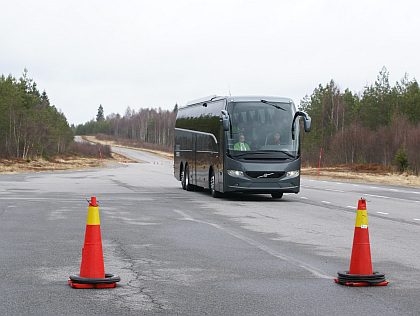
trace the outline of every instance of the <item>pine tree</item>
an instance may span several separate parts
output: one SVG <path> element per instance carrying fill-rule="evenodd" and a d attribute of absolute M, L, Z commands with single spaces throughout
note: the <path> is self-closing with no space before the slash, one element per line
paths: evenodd
<path fill-rule="evenodd" d="M 104 121 L 105 117 L 104 116 L 104 111 L 102 105 L 100 105 L 98 109 L 98 112 L 96 117 L 96 121 L 99 122 L 100 122 Z"/>

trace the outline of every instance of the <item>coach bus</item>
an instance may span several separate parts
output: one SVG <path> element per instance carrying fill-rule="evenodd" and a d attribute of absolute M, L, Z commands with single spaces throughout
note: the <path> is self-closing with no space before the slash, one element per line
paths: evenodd
<path fill-rule="evenodd" d="M 174 176 L 181 184 L 183 189 L 188 191 L 210 189 L 212 197 L 221 197 L 223 193 L 236 192 L 255 194 L 270 194 L 274 198 L 281 198 L 284 193 L 298 193 L 300 189 L 300 169 L 301 165 L 299 117 L 303 117 L 304 132 L 309 132 L 311 127 L 311 119 L 305 112 L 297 111 L 293 101 L 288 98 L 261 96 L 218 96 L 214 95 L 189 102 L 178 110 L 175 126 L 174 167 Z"/>

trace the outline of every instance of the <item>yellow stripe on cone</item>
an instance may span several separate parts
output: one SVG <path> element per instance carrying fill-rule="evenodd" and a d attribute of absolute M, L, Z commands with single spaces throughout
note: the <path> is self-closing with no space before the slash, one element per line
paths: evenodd
<path fill-rule="evenodd" d="M 98 206 L 89 206 L 88 210 L 87 223 L 86 225 L 100 225 L 99 213 Z"/>
<path fill-rule="evenodd" d="M 363 228 L 367 228 L 368 226 L 367 214 L 367 210 L 365 209 L 358 209 L 357 212 L 355 227 Z"/>

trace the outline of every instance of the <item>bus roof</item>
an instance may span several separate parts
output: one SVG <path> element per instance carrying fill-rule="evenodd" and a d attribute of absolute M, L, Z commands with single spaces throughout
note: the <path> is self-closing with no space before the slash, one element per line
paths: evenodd
<path fill-rule="evenodd" d="M 245 102 L 260 101 L 262 100 L 274 102 L 289 103 L 293 103 L 292 99 L 283 97 L 265 96 L 225 96 L 209 95 L 211 96 L 204 97 L 202 98 L 189 101 L 186 104 L 186 106 L 192 105 L 200 103 L 209 102 L 218 100 L 227 99 L 229 103 L 230 102 Z"/>

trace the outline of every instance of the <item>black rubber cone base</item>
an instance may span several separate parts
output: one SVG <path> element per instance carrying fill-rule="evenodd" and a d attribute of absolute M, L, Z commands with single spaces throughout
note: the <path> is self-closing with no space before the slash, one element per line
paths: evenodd
<path fill-rule="evenodd" d="M 343 285 L 352 286 L 386 286 L 389 282 L 385 280 L 385 275 L 374 271 L 372 275 L 359 275 L 349 274 L 347 270 L 346 272 L 338 272 L 338 278 L 333 279 L 335 282 Z"/>
<path fill-rule="evenodd" d="M 74 288 L 113 288 L 117 286 L 116 282 L 120 282 L 120 277 L 117 275 L 109 274 L 105 274 L 105 278 L 89 278 L 81 277 L 78 275 L 71 275 L 68 280 L 69 285 Z"/>

